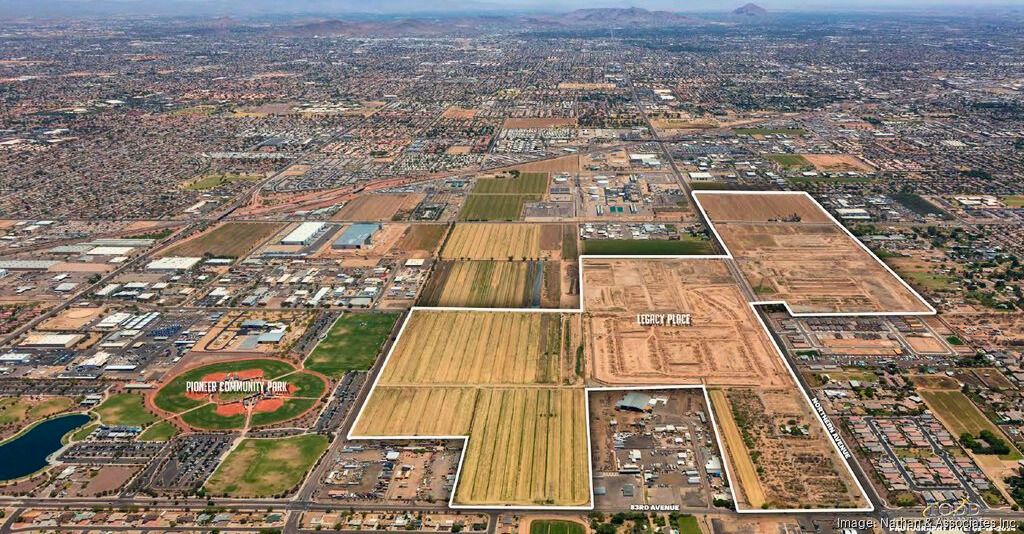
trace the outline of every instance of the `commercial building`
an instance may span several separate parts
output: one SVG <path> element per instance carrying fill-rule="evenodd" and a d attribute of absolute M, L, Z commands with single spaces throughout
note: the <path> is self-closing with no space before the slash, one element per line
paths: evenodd
<path fill-rule="evenodd" d="M 344 250 L 347 249 L 360 249 L 371 244 L 373 235 L 382 228 L 380 224 L 372 223 L 357 223 L 350 226 L 336 239 L 332 245 L 332 249 Z"/>
<path fill-rule="evenodd" d="M 306 222 L 300 224 L 281 240 L 281 245 L 297 245 L 304 246 L 312 244 L 317 238 L 321 236 L 327 227 L 326 223 L 318 222 Z"/>

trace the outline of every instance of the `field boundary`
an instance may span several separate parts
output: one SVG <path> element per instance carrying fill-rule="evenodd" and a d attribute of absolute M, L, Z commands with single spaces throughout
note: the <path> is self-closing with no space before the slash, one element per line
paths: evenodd
<path fill-rule="evenodd" d="M 809 513 L 872 512 L 875 507 L 844 453 L 845 444 L 841 447 L 833 434 L 827 431 L 828 425 L 804 388 L 782 349 L 757 310 L 758 306 L 783 305 L 792 317 L 835 317 L 935 315 L 937 310 L 933 307 L 837 220 L 806 191 L 694 191 L 692 195 L 696 205 L 725 253 L 713 255 L 578 255 L 579 269 L 579 306 L 575 308 L 484 308 L 462 307 L 412 307 L 389 350 L 365 400 L 359 410 L 346 438 L 350 440 L 445 440 L 462 441 L 463 448 L 448 505 L 451 509 L 488 510 L 593 510 L 595 506 L 589 400 L 590 391 L 609 391 L 675 389 L 702 389 L 716 439 L 726 471 L 730 478 L 730 491 L 735 504 L 737 500 L 735 485 L 738 481 L 729 462 L 705 384 L 697 384 L 584 387 L 585 400 L 584 405 L 587 412 L 587 446 L 590 495 L 590 503 L 585 506 L 543 506 L 459 505 L 454 502 L 470 437 L 466 435 L 410 436 L 360 436 L 353 433 L 413 314 L 419 311 L 504 313 L 513 312 L 536 313 L 583 313 L 585 304 L 585 264 L 587 259 L 635 260 L 735 260 L 733 256 L 712 223 L 699 200 L 699 195 L 728 194 L 772 195 L 804 195 L 835 224 L 927 307 L 928 311 L 913 311 L 826 313 L 795 313 L 785 301 L 748 301 L 751 310 L 787 370 L 809 409 L 824 430 L 837 456 L 845 466 L 866 506 L 858 508 L 820 508 L 740 509 L 737 505 L 736 512 L 743 514 L 771 513 L 776 514 Z"/>

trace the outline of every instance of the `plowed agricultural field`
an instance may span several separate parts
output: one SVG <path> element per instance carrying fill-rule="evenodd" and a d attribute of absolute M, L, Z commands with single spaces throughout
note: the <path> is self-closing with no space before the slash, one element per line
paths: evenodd
<path fill-rule="evenodd" d="M 532 260 L 539 259 L 541 254 L 541 226 L 528 224 L 457 224 L 441 254 L 441 259 L 488 260 Z"/>
<path fill-rule="evenodd" d="M 571 315 L 527 313 L 417 311 L 412 314 L 352 430 L 353 438 L 450 437 L 469 436 L 453 501 L 458 505 L 585 506 L 590 501 L 589 454 L 583 385 L 576 376 L 573 344 L 564 342 L 569 330 L 579 332 L 579 319 Z"/>
<path fill-rule="evenodd" d="M 506 313 L 421 312 L 412 314 L 380 378 L 380 385 L 430 384 L 445 385 L 478 385 L 558 383 L 562 380 L 560 316 L 556 314 Z"/>
<path fill-rule="evenodd" d="M 422 293 L 418 305 L 432 307 L 522 308 L 540 306 L 543 272 L 543 263 L 535 261 L 444 261 L 434 269 L 430 281 Z"/>
<path fill-rule="evenodd" d="M 589 502 L 589 454 L 583 389 L 568 389 L 539 388 L 535 389 L 493 389 L 481 390 L 455 497 L 457 504 L 484 505 L 494 503 L 525 506 L 536 505 L 584 506 Z"/>

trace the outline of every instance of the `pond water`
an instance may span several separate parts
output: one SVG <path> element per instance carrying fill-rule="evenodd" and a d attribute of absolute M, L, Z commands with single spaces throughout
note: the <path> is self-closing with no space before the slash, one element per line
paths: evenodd
<path fill-rule="evenodd" d="M 38 424 L 16 438 L 0 446 L 0 481 L 15 479 L 34 473 L 47 465 L 47 457 L 62 447 L 61 440 L 65 434 L 89 422 L 91 418 L 84 414 L 72 414 L 47 420 Z"/>

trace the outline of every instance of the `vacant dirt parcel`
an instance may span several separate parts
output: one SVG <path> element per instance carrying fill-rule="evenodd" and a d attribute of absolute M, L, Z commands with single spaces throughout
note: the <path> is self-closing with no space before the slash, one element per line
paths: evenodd
<path fill-rule="evenodd" d="M 391 221 L 398 214 L 411 211 L 426 197 L 421 194 L 370 194 L 359 196 L 343 206 L 331 219 L 338 221 Z"/>
<path fill-rule="evenodd" d="M 709 215 L 711 223 L 736 261 L 747 282 L 761 300 L 785 301 L 795 313 L 927 313 L 931 310 L 918 296 L 885 268 L 882 263 L 829 218 L 826 212 L 804 193 L 780 194 L 698 193 L 694 196 Z"/>
<path fill-rule="evenodd" d="M 779 356 L 734 282 L 723 260 L 713 259 L 685 260 L 589 259 L 583 264 L 585 305 L 592 377 L 602 383 L 612 385 L 655 384 L 690 384 L 768 386 L 792 384 Z M 672 327 L 638 325 L 636 317 L 638 313 L 666 313 L 689 314 L 692 320 L 691 325 Z"/>
<path fill-rule="evenodd" d="M 577 376 L 571 332 L 579 332 L 577 315 L 524 313 L 416 311 L 411 315 L 353 429 L 353 437 L 438 436 L 470 436 L 455 496 L 456 505 L 543 505 L 584 506 L 590 501 L 587 441 L 582 385 Z"/>

